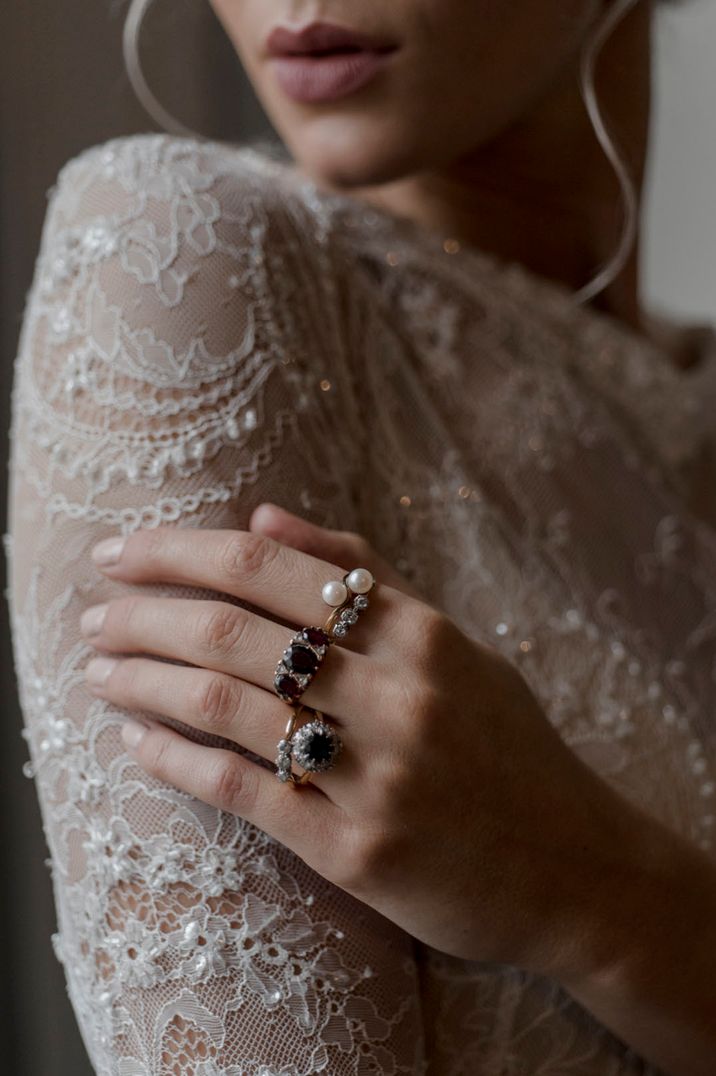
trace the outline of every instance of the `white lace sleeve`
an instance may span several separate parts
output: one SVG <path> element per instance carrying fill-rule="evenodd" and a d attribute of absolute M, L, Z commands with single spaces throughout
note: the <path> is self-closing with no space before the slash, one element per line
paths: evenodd
<path fill-rule="evenodd" d="M 83 669 L 94 652 L 78 632 L 83 609 L 126 591 L 128 585 L 101 578 L 88 555 L 97 539 L 159 525 L 245 528 L 253 507 L 269 498 L 328 526 L 352 527 L 355 462 L 351 454 L 350 377 L 343 372 L 340 303 L 334 302 L 330 252 L 305 203 L 292 201 L 250 153 L 159 135 L 138 135 L 92 147 L 65 165 L 52 192 L 22 328 L 12 399 L 9 528 L 4 540 L 10 569 L 9 601 L 16 671 L 30 755 L 51 861 L 58 925 L 53 941 L 90 1059 L 100 1076 L 288 1076 L 420 1073 L 424 1050 L 411 937 L 316 874 L 299 858 L 255 827 L 148 777 L 124 753 L 118 730 L 127 711 L 89 695 Z M 151 592 L 196 597 L 217 596 L 201 589 L 157 584 Z M 178 726 L 204 744 L 215 738 Z"/>

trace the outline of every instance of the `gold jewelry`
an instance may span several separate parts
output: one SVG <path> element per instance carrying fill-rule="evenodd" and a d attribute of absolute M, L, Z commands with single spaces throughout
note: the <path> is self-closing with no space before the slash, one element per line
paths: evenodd
<path fill-rule="evenodd" d="M 342 746 L 342 742 L 334 728 L 325 721 L 321 712 L 300 704 L 293 711 L 288 720 L 283 738 L 278 742 L 277 775 L 279 779 L 294 786 L 308 783 L 315 772 L 331 768 Z M 299 777 L 291 771 L 291 761 L 292 757 L 306 768 Z M 297 721 L 304 710 L 314 715 L 307 723 L 296 729 Z"/>

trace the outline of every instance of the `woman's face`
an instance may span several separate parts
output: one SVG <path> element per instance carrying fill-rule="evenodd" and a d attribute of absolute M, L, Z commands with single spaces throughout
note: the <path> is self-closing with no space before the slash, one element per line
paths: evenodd
<path fill-rule="evenodd" d="M 270 119 L 296 161 L 307 173 L 337 189 L 387 182 L 428 169 L 444 167 L 462 159 L 525 114 L 572 68 L 579 46 L 604 0 L 209 0 L 233 44 Z M 339 37 L 298 42 L 272 33 L 280 25 L 294 32 L 317 22 L 367 35 L 370 47 L 357 50 Z M 303 57 L 285 54 L 305 50 Z"/>

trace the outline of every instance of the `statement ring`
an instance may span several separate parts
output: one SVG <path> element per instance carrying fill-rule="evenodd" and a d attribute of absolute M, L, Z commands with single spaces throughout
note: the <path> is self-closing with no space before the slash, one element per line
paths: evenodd
<path fill-rule="evenodd" d="M 321 712 L 306 707 L 301 703 L 298 708 L 289 718 L 284 736 L 279 742 L 277 747 L 276 772 L 279 780 L 297 785 L 306 784 L 315 772 L 324 772 L 332 768 L 343 746 L 340 737 L 332 725 L 325 721 Z M 314 716 L 309 721 L 296 729 L 297 721 L 304 710 Z M 291 769 L 293 759 L 305 770 L 303 774 L 296 776 Z"/>

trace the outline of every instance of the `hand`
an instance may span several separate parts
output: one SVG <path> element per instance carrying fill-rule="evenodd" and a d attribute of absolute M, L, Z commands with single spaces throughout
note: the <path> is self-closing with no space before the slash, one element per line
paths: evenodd
<path fill-rule="evenodd" d="M 569 970 L 588 937 L 593 900 L 622 822 L 616 801 L 605 787 L 563 744 L 517 669 L 488 646 L 470 639 L 447 617 L 427 604 L 358 536 L 315 527 L 277 508 L 261 506 L 253 515 L 249 531 L 163 528 L 136 532 L 127 538 L 118 563 L 101 568 L 107 577 L 133 583 L 167 582 L 207 587 L 263 610 L 264 616 L 227 602 L 130 595 L 108 602 L 100 629 L 87 639 L 99 650 L 127 654 L 108 666 L 106 657 L 88 665 L 106 677 L 90 690 L 124 707 L 165 715 L 233 742 L 272 762 L 290 710 L 272 691 L 274 668 L 293 632 L 270 619 L 271 614 L 297 627 L 324 623 L 328 612 L 320 594 L 324 583 L 355 567 L 368 567 L 378 581 L 368 607 L 343 641 L 334 643 L 301 701 L 323 712 L 334 723 L 345 746 L 335 766 L 298 790 L 238 751 L 200 745 L 155 720 L 128 750 L 145 771 L 223 810 L 241 815 L 293 850 L 312 868 L 431 946 L 460 957 L 504 961 L 549 974 Z M 159 655 L 193 663 L 182 667 L 145 655 Z"/>

